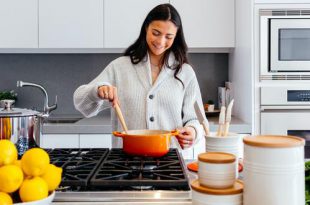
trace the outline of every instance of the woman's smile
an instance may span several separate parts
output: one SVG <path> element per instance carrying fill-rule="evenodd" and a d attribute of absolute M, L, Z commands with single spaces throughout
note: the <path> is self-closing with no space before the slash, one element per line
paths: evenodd
<path fill-rule="evenodd" d="M 171 47 L 173 43 L 177 32 L 177 28 L 173 22 L 169 21 L 165 21 L 158 20 L 151 22 L 147 29 L 146 40 L 149 47 L 149 51 L 154 55 L 159 56 L 157 55 L 162 55 L 165 51 Z"/>

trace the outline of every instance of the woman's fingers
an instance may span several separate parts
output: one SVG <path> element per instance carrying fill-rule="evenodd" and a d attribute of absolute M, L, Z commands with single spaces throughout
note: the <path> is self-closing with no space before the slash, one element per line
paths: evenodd
<path fill-rule="evenodd" d="M 105 87 L 107 86 L 102 86 L 98 87 L 98 95 L 101 99 L 105 99 L 106 88 Z"/>
<path fill-rule="evenodd" d="M 180 145 L 183 149 L 189 147 L 193 144 L 195 137 L 195 129 L 192 127 L 183 127 L 178 129 L 179 133 L 180 134 L 176 136 Z"/>
<path fill-rule="evenodd" d="M 118 101 L 117 92 L 117 88 L 113 86 L 100 86 L 98 89 L 98 95 L 101 99 L 108 100 L 113 103 L 112 104 L 114 107 L 116 103 L 120 103 Z"/>

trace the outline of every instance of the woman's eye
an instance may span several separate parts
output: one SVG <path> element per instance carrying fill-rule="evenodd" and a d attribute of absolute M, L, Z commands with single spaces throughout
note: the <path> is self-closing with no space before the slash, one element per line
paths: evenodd
<path fill-rule="evenodd" d="M 158 36 L 161 34 L 158 32 L 153 32 L 153 35 Z"/>
<path fill-rule="evenodd" d="M 173 39 L 173 36 L 167 36 L 165 37 L 169 40 Z"/>

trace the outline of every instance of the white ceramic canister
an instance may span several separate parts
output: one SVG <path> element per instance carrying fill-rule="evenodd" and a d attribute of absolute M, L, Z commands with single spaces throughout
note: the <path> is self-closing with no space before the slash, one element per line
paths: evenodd
<path fill-rule="evenodd" d="M 235 155 L 229 153 L 217 152 L 209 152 L 207 153 L 203 153 L 198 155 L 198 178 L 200 185 L 209 187 L 210 188 L 215 188 L 219 189 L 222 188 L 227 188 L 233 186 L 236 178 L 236 159 Z"/>
<path fill-rule="evenodd" d="M 244 205 L 305 205 L 305 187 L 304 164 L 304 146 L 305 142 L 302 138 L 291 136 L 285 136 L 266 135 L 262 136 L 249 136 L 244 138 L 244 168 L 243 172 L 244 176 Z"/>
<path fill-rule="evenodd" d="M 200 185 L 198 179 L 197 179 L 192 182 L 191 181 L 192 195 L 192 204 L 195 205 L 242 205 L 242 199 L 243 185 L 242 181 L 239 180 L 235 181 L 234 185 L 232 187 L 225 189 L 214 189 L 206 187 Z"/>
<path fill-rule="evenodd" d="M 240 150 L 242 142 L 241 137 L 242 136 L 236 133 L 229 133 L 228 136 L 220 136 L 222 137 L 216 136 L 216 133 L 212 132 L 209 134 L 211 135 L 205 136 L 206 150 L 206 152 L 224 152 L 234 154 L 237 158 L 237 160 L 240 156 Z"/>
<path fill-rule="evenodd" d="M 238 160 L 241 156 L 241 154 L 240 154 L 242 146 L 242 135 L 235 133 L 228 133 L 228 136 L 216 136 L 216 132 L 210 132 L 209 136 L 205 136 L 206 150 L 206 152 L 223 152 L 230 153 L 235 155 Z M 236 178 L 238 178 L 238 163 L 236 163 Z"/>

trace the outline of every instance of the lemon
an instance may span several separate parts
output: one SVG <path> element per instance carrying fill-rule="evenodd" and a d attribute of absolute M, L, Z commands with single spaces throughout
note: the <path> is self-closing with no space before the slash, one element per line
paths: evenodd
<path fill-rule="evenodd" d="M 11 164 L 17 166 L 22 169 L 21 164 L 21 160 L 16 160 Z"/>
<path fill-rule="evenodd" d="M 40 177 L 36 177 L 29 179 L 25 179 L 21 186 L 19 190 L 19 194 L 21 199 L 23 202 L 27 202 L 39 200 L 46 198 L 48 195 L 48 186 L 46 182 Z"/>
<path fill-rule="evenodd" d="M 0 167 L 0 191 L 2 192 L 11 193 L 15 191 L 19 188 L 23 181 L 23 174 L 22 170 L 18 167 L 14 165 L 7 165 Z"/>
<path fill-rule="evenodd" d="M 21 161 L 21 165 L 23 170 L 26 175 L 31 176 L 39 176 L 45 173 L 46 170 L 50 161 L 49 155 L 42 149 L 40 148 L 33 148 L 28 150 L 27 150 L 22 157 Z"/>
<path fill-rule="evenodd" d="M 46 171 L 41 177 L 47 182 L 48 186 L 48 190 L 51 191 L 55 190 L 59 185 L 61 181 L 62 173 L 62 168 L 60 168 L 52 164 L 49 164 L 47 169 Z"/>
<path fill-rule="evenodd" d="M 7 193 L 1 192 L 0 193 L 0 205 L 9 205 L 13 204 L 13 201 L 11 197 Z"/>
<path fill-rule="evenodd" d="M 17 150 L 15 146 L 11 141 L 7 140 L 0 140 L 0 166 L 5 165 L 6 165 L 13 163 L 16 159 L 17 161 Z"/>

